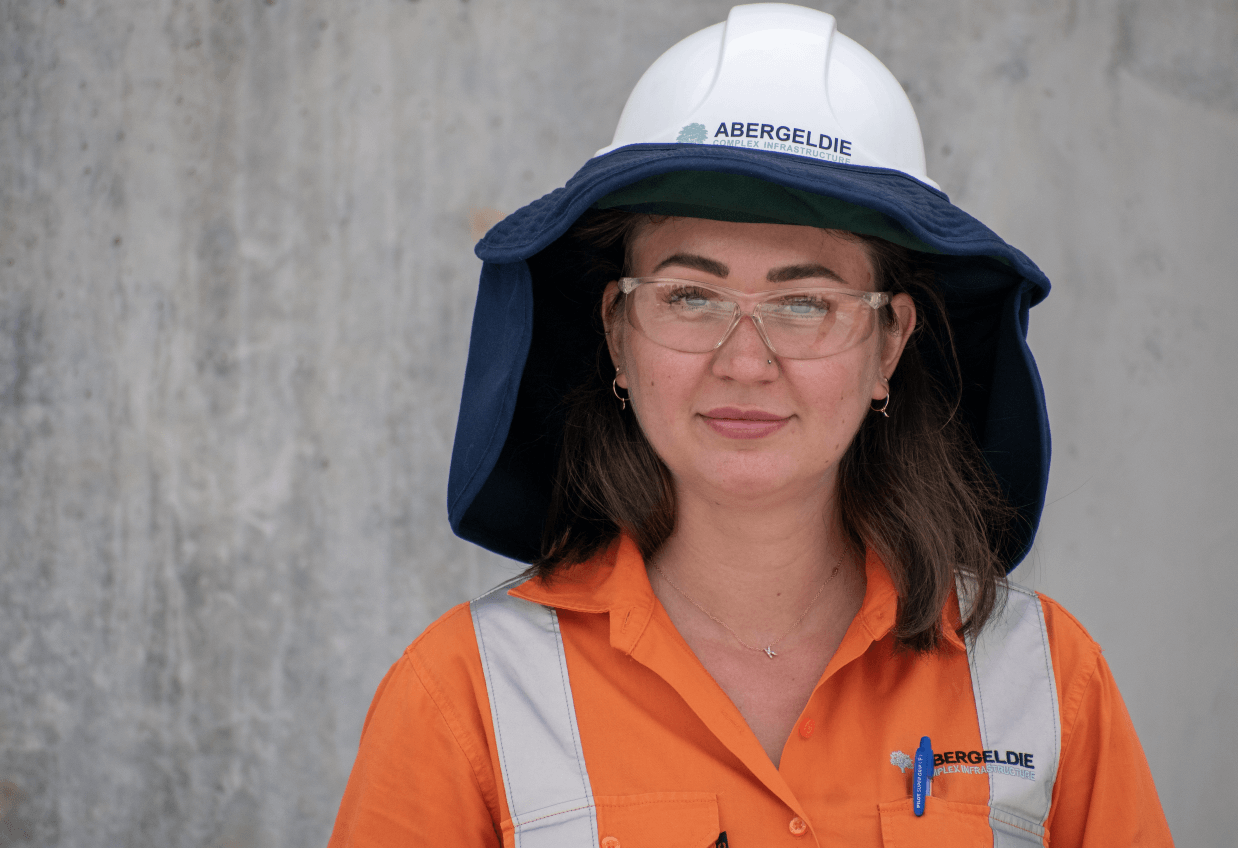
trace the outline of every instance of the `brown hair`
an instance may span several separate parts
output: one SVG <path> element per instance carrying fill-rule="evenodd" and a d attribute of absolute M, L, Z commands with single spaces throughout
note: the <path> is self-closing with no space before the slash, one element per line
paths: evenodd
<path fill-rule="evenodd" d="M 1005 572 L 1000 551 L 1014 512 L 958 412 L 961 394 L 957 360 L 942 297 L 935 284 L 931 258 L 872 236 L 844 233 L 866 246 L 879 290 L 910 293 L 916 302 L 919 319 L 890 383 L 889 419 L 873 414 L 866 418 L 840 462 L 838 503 L 844 528 L 855 544 L 872 548 L 887 566 L 899 598 L 893 634 L 898 647 L 924 652 L 940 646 L 942 613 L 958 574 L 969 578 L 971 603 L 959 635 L 975 635 L 993 612 L 1004 588 Z M 595 555 L 623 531 L 631 537 L 648 560 L 675 530 L 676 506 L 672 476 L 643 434 L 634 416 L 623 412 L 612 392 L 613 367 L 602 339 L 594 374 L 567 396 L 563 441 L 540 553 L 532 569 L 543 577 Z M 642 229 L 659 221 L 653 216 L 614 210 L 591 214 L 576 225 L 573 236 L 594 247 L 605 278 L 613 279 L 626 274 L 631 244 Z M 888 305 L 880 311 L 883 331 L 896 325 L 893 312 Z M 610 317 L 619 317 L 623 295 L 609 303 Z"/>

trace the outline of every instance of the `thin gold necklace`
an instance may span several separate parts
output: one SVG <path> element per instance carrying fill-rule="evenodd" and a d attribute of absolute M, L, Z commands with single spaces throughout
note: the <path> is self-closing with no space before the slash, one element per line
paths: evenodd
<path fill-rule="evenodd" d="M 774 647 L 789 636 L 801 623 L 823 593 L 826 587 L 839 573 L 845 553 L 844 547 L 835 566 L 816 594 L 805 609 L 787 631 L 764 647 L 751 645 L 744 641 L 730 626 L 706 609 L 673 581 L 655 561 L 651 563 L 660 576 L 678 593 L 699 610 L 727 631 L 740 645 L 749 650 L 764 653 L 771 659 L 777 656 Z"/>

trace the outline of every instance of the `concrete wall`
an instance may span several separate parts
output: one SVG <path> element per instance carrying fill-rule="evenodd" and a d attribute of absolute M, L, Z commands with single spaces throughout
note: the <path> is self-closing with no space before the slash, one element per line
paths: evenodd
<path fill-rule="evenodd" d="M 471 230 L 560 184 L 609 137 L 625 96 L 645 66 L 680 37 L 725 17 L 728 2 L 560 0 L 122 0 L 3 0 L 0 24 L 0 846 L 299 846 L 325 843 L 373 688 L 403 646 L 440 612 L 512 572 L 511 566 L 452 538 L 444 517 L 445 480 L 476 276 Z M 1067 602 L 1102 643 L 1131 706 L 1180 845 L 1225 845 L 1238 828 L 1236 574 L 1238 459 L 1234 438 L 1238 240 L 1238 7 L 1230 0 L 939 0 L 829 3 L 843 30 L 881 56 L 907 86 L 925 127 L 931 172 L 957 201 L 1042 263 L 1057 288 L 1034 315 L 1032 336 L 1047 386 L 1056 439 L 1051 498 L 1038 548 L 1018 578 Z"/>

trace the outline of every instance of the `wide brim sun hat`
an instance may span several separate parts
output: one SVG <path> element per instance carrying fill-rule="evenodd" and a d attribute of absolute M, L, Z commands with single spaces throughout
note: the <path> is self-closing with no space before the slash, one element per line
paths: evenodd
<path fill-rule="evenodd" d="M 1018 515 L 1003 553 L 1009 571 L 1031 548 L 1043 508 L 1050 458 L 1050 437 L 1043 388 L 1026 338 L 1030 308 L 1049 294 L 1049 280 L 1027 257 L 957 206 L 927 177 L 919 127 L 910 103 L 891 73 L 864 48 L 837 32 L 830 14 L 788 4 L 755 4 L 733 8 L 727 21 L 685 38 L 650 67 L 628 100 L 613 143 L 589 160 L 564 186 L 517 211 L 493 227 L 476 246 L 482 267 L 448 484 L 448 518 L 457 535 L 507 557 L 529 563 L 538 556 L 562 439 L 566 395 L 599 368 L 598 304 L 607 278 L 566 234 L 590 210 L 611 208 L 730 221 L 811 225 L 877 236 L 925 255 L 943 296 L 958 360 L 958 385 L 947 364 L 926 358 L 937 379 L 962 395 L 958 411 Z"/>

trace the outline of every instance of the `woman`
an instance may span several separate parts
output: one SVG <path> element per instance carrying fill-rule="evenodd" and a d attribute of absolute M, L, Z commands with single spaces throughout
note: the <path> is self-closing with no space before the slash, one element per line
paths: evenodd
<path fill-rule="evenodd" d="M 831 16 L 791 5 L 748 5 L 668 51 L 639 83 L 611 145 L 564 188 L 508 218 L 480 243 L 483 271 L 450 481 L 450 518 L 459 535 L 534 565 L 531 574 L 445 615 L 413 644 L 378 688 L 332 845 L 768 845 L 772 844 L 1165 845 L 1171 841 L 1137 740 L 1097 645 L 1056 603 L 1004 584 L 1004 576 L 1029 549 L 1043 502 L 1049 438 L 1036 368 L 1024 341 L 1028 308 L 1049 291 L 1033 263 L 954 206 L 926 178 L 916 118 L 896 82 L 872 55 L 834 31 Z"/>

